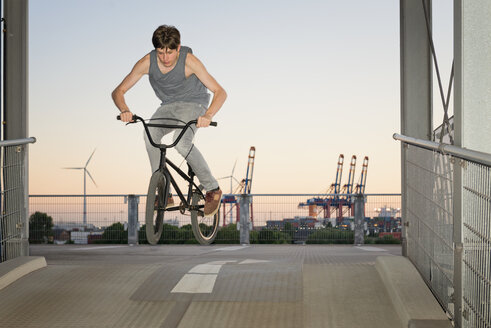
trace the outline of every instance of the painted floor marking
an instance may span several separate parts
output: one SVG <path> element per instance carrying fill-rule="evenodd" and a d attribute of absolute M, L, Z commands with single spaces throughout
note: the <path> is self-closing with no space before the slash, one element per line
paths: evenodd
<path fill-rule="evenodd" d="M 235 246 L 219 248 L 215 249 L 217 251 L 232 251 L 244 249 L 249 247 L 251 246 L 244 246 L 240 245 L 242 246 Z"/>
<path fill-rule="evenodd" d="M 129 246 L 99 246 L 97 247 L 91 247 L 75 248 L 69 249 L 72 251 L 89 250 L 107 249 L 112 248 L 124 248 Z"/>
<path fill-rule="evenodd" d="M 216 279 L 222 266 L 228 263 L 236 263 L 236 260 L 227 260 L 223 261 L 214 261 L 203 264 L 199 264 L 190 269 L 180 280 L 171 291 L 171 293 L 212 293 Z M 261 260 L 246 259 L 237 264 L 249 264 L 270 262 L 271 261 Z"/>
<path fill-rule="evenodd" d="M 206 264 L 213 265 L 224 265 L 228 263 L 234 263 L 238 261 L 236 260 L 226 260 L 222 261 L 215 261 L 209 262 Z"/>
<path fill-rule="evenodd" d="M 212 291 L 219 272 L 222 266 L 229 262 L 237 262 L 235 261 L 216 261 L 197 265 L 190 269 L 188 273 L 186 273 L 171 291 L 171 293 L 211 293 Z"/>
<path fill-rule="evenodd" d="M 189 273 L 208 274 L 218 274 L 222 265 L 210 264 L 201 264 L 192 268 L 189 272 Z"/>
<path fill-rule="evenodd" d="M 212 274 L 185 274 L 173 289 L 170 293 L 211 293 L 213 289 L 217 276 L 218 275 Z"/>
<path fill-rule="evenodd" d="M 357 246 L 356 248 L 367 251 L 373 251 L 373 252 L 377 251 L 381 251 L 386 252 L 387 250 L 381 248 L 375 247 L 361 247 Z"/>
<path fill-rule="evenodd" d="M 239 264 L 249 264 L 262 263 L 266 263 L 271 261 L 265 260 L 258 260 L 248 259 L 238 263 Z"/>

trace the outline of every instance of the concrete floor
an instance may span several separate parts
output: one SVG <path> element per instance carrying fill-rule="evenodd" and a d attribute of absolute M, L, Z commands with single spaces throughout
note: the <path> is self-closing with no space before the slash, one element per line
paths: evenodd
<path fill-rule="evenodd" d="M 31 256 L 45 256 L 48 266 L 24 276 L 0 291 L 0 327 L 269 327 L 366 327 L 393 328 L 404 327 L 391 302 L 387 290 L 374 265 L 377 256 L 401 256 L 401 247 L 397 245 L 356 247 L 351 245 L 253 245 L 249 246 L 227 245 L 199 246 L 194 245 L 162 246 L 47 245 L 31 247 Z"/>

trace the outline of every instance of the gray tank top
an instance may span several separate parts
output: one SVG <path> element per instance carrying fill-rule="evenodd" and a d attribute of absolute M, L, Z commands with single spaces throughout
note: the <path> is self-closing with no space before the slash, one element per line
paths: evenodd
<path fill-rule="evenodd" d="M 158 67 L 157 60 L 156 50 L 151 50 L 150 56 L 149 81 L 154 90 L 157 97 L 161 100 L 163 105 L 179 101 L 190 102 L 201 104 L 206 108 L 209 106 L 210 95 L 203 83 L 199 80 L 195 74 L 186 79 L 185 74 L 185 63 L 188 52 L 193 53 L 190 47 L 181 46 L 178 60 L 176 65 L 170 72 L 163 74 Z"/>

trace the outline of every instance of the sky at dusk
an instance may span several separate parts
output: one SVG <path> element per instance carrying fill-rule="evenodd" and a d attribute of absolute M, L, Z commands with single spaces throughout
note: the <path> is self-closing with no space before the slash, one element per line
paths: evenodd
<path fill-rule="evenodd" d="M 151 35 L 158 26 L 164 24 L 174 25 L 180 30 L 182 44 L 190 47 L 228 94 L 227 101 L 215 117 L 219 127 L 199 130 L 195 143 L 204 155 L 215 177 L 229 176 L 237 159 L 234 176 L 239 180 L 245 178 L 249 147 L 256 146 L 256 154 L 252 193 L 324 193 L 334 181 L 339 153 L 345 156 L 343 184 L 347 181 L 350 156 L 358 156 L 355 181 L 358 182 L 363 156 L 370 156 L 366 193 L 400 193 L 400 144 L 392 139 L 392 134 L 400 132 L 399 0 L 303 1 L 224 1 L 84 0 L 30 0 L 29 5 L 29 134 L 38 140 L 30 148 L 30 194 L 81 194 L 83 190 L 83 173 L 62 168 L 83 166 L 92 152 L 97 149 L 88 167 L 98 186 L 87 182 L 87 194 L 112 194 L 145 193 L 151 172 L 143 140 L 142 125 L 126 126 L 115 119 L 118 112 L 111 99 L 111 93 L 138 60 L 152 50 Z M 452 7 L 444 0 L 433 0 L 433 30 L 443 81 L 447 86 L 452 56 Z M 134 113 L 148 119 L 160 105 L 149 83 L 147 75 L 125 95 L 127 103 Z M 435 97 L 434 127 L 441 123 L 441 101 Z M 168 155 L 179 165 L 183 160 L 174 149 Z M 225 193 L 230 189 L 229 180 L 219 180 Z"/>

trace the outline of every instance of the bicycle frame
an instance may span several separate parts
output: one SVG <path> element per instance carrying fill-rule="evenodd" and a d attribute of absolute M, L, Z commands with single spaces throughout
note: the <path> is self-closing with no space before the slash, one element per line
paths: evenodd
<path fill-rule="evenodd" d="M 194 187 L 197 192 L 204 198 L 203 194 L 200 187 L 195 184 L 194 180 L 195 174 L 192 170 L 188 164 L 188 174 L 185 173 L 171 161 L 165 157 L 165 152 L 164 150 L 163 159 L 166 162 L 159 164 L 161 165 L 158 170 L 162 172 L 166 178 L 167 183 L 170 183 L 173 187 L 181 201 L 183 205 L 175 206 L 167 208 L 166 207 L 166 211 L 174 211 L 179 210 L 183 214 L 185 209 L 192 210 L 191 201 L 192 192 Z M 166 164 L 167 164 L 186 181 L 188 182 L 188 188 L 187 199 L 184 195 L 177 184 L 176 181 L 168 169 Z M 203 205 L 197 207 L 202 208 L 205 206 Z"/>
<path fill-rule="evenodd" d="M 184 125 L 157 124 L 147 123 L 140 117 L 136 115 L 133 115 L 133 121 L 128 123 L 137 123 L 139 120 L 143 125 L 148 138 L 151 145 L 159 149 L 161 153 L 159 167 L 157 171 L 161 171 L 166 179 L 166 193 L 168 193 L 169 183 L 173 186 L 181 201 L 182 205 L 170 207 L 165 209 L 167 211 L 174 211 L 179 210 L 183 214 L 186 209 L 191 210 L 196 210 L 203 214 L 199 209 L 203 208 L 205 205 L 198 205 L 197 208 L 192 208 L 191 203 L 191 199 L 193 188 L 194 186 L 196 190 L 204 199 L 204 195 L 201 189 L 194 181 L 195 174 L 188 163 L 188 174 L 184 173 L 180 168 L 168 159 L 166 157 L 166 149 L 176 146 L 186 131 L 192 124 L 196 124 L 197 120 L 190 121 Z M 178 136 L 173 143 L 169 145 L 163 144 L 158 144 L 153 140 L 148 127 L 156 127 L 178 129 L 182 129 Z M 188 188 L 187 199 L 183 194 L 169 170 L 167 164 L 186 181 L 188 182 Z M 211 122 L 210 126 L 217 126 L 217 122 Z M 120 119 L 120 115 L 116 118 Z"/>

